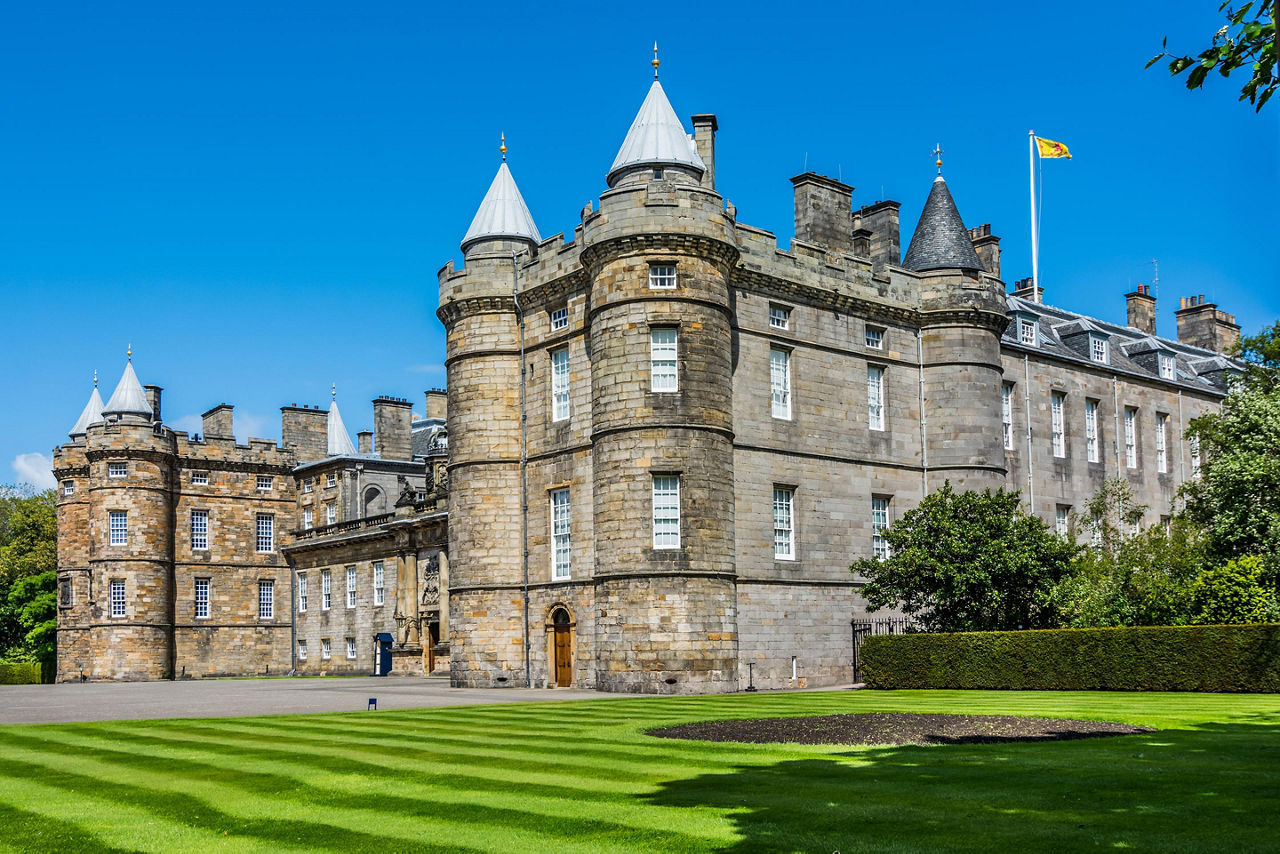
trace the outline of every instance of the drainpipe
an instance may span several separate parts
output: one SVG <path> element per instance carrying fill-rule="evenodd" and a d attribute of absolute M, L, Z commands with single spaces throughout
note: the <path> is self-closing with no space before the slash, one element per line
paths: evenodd
<path fill-rule="evenodd" d="M 527 366 L 525 360 L 525 321 L 518 294 L 518 270 L 517 253 L 512 250 L 513 276 L 513 300 L 519 324 L 520 373 L 521 383 L 520 403 L 521 451 L 520 465 L 521 479 L 521 534 L 523 585 L 523 644 L 524 650 L 525 687 L 531 687 L 529 595 L 528 501 L 527 490 Z"/>
<path fill-rule="evenodd" d="M 1033 457 L 1033 438 L 1031 412 L 1030 379 L 1029 366 L 1029 356 L 1024 353 L 1024 402 L 1026 427 L 1028 502 L 1030 511 L 1034 516 L 1036 512 L 1034 500 Z"/>
<path fill-rule="evenodd" d="M 291 558 L 286 557 L 286 562 L 290 575 L 290 596 L 291 662 L 289 676 L 296 676 L 297 660 L 297 629 L 296 625 L 297 613 L 296 597 L 297 593 L 296 588 L 297 574 L 295 566 Z"/>
<path fill-rule="evenodd" d="M 1120 477 L 1123 473 L 1125 469 L 1121 459 L 1120 430 L 1120 417 L 1118 397 L 1118 378 L 1113 377 L 1113 394 L 1114 446 L 1116 462 L 1116 477 Z"/>
<path fill-rule="evenodd" d="M 923 366 L 922 329 L 917 329 L 917 351 L 919 386 L 919 408 L 922 469 L 922 502 L 927 495 L 927 477 L 928 467 L 927 444 L 927 418 L 925 408 L 925 386 Z"/>
<path fill-rule="evenodd" d="M 1184 458 L 1184 438 L 1185 432 L 1183 410 L 1183 399 L 1182 390 L 1178 389 L 1178 438 L 1179 460 L 1179 488 L 1185 481 Z"/>

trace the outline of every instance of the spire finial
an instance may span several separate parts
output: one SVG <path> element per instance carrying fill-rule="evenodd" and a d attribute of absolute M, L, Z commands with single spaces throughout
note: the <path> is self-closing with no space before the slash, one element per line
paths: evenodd
<path fill-rule="evenodd" d="M 331 385 L 331 395 L 333 400 L 336 400 L 336 382 Z"/>
<path fill-rule="evenodd" d="M 944 151 L 940 146 L 940 143 L 937 143 L 933 152 L 935 159 L 935 165 L 938 170 L 938 175 L 941 176 L 942 172 L 942 160 L 941 156 Z"/>
<path fill-rule="evenodd" d="M 659 75 L 658 70 L 660 65 L 660 61 L 658 55 L 658 42 L 655 40 L 653 48 L 654 57 L 651 63 L 654 70 L 654 79 L 657 80 Z"/>
<path fill-rule="evenodd" d="M 502 156 L 502 161 L 505 162 L 506 158 L 507 147 L 505 143 L 505 132 L 501 132 L 500 135 L 501 139 L 500 144 L 500 152 Z"/>
<path fill-rule="evenodd" d="M 129 343 L 127 349 L 127 357 L 130 361 L 131 360 L 132 352 L 132 347 L 131 343 Z"/>
<path fill-rule="evenodd" d="M 98 372 L 95 368 L 94 373 L 93 381 L 94 383 L 94 387 L 97 388 L 99 380 L 98 377 Z"/>

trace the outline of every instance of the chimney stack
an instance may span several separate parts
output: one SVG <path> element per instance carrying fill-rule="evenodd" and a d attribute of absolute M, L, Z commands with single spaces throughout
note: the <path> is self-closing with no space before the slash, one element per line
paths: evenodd
<path fill-rule="evenodd" d="M 980 261 L 987 272 L 998 278 L 1000 277 L 1000 251 L 999 246 L 1000 238 L 991 233 L 991 225 L 988 223 L 969 229 L 969 236 Z"/>
<path fill-rule="evenodd" d="M 382 396 L 373 400 L 374 412 L 374 439 L 377 452 L 382 459 L 389 460 L 412 460 L 411 422 L 412 410 L 410 402 L 402 398 Z"/>
<path fill-rule="evenodd" d="M 148 404 L 153 414 L 153 421 L 159 424 L 162 420 L 161 411 L 162 391 L 162 387 L 154 385 L 145 385 L 144 390 Z"/>
<path fill-rule="evenodd" d="M 1026 278 L 1021 280 L 1015 280 L 1014 285 L 1014 289 L 1010 295 L 1039 304 L 1043 303 L 1043 287 L 1033 287 L 1031 278 Z"/>
<path fill-rule="evenodd" d="M 1206 302 L 1204 294 L 1180 298 L 1180 308 L 1175 313 L 1177 325 L 1177 340 L 1181 343 L 1220 353 L 1225 352 L 1239 340 L 1240 327 L 1236 324 L 1234 316 L 1218 309 L 1215 304 Z"/>
<path fill-rule="evenodd" d="M 1139 283 L 1135 290 L 1125 295 L 1127 312 L 1127 325 L 1149 335 L 1156 335 L 1156 300 L 1150 291 L 1150 286 Z"/>
<path fill-rule="evenodd" d="M 447 416 L 447 392 L 443 389 L 432 389 L 425 392 L 425 418 L 432 419 L 446 420 Z"/>
<path fill-rule="evenodd" d="M 885 265 L 900 266 L 902 259 L 900 240 L 900 230 L 899 203 L 891 200 L 884 200 L 861 208 L 853 213 L 852 224 L 855 231 L 854 239 L 859 244 L 858 249 L 862 249 L 861 242 L 866 241 L 865 257 L 872 259 L 874 269 L 882 269 Z"/>
<path fill-rule="evenodd" d="M 715 190 L 715 133 L 719 129 L 715 114 L 700 114 L 692 116 L 691 120 L 694 130 L 694 139 L 698 154 L 707 167 L 700 185 Z"/>
<path fill-rule="evenodd" d="M 318 408 L 294 405 L 281 408 L 282 418 L 282 445 L 294 452 L 299 462 L 309 462 L 322 460 L 328 457 L 328 419 L 327 412 Z"/>
<path fill-rule="evenodd" d="M 797 240 L 827 248 L 834 252 L 851 252 L 853 247 L 853 221 L 851 203 L 853 187 L 811 171 L 792 178 L 794 197 L 795 236 Z"/>
<path fill-rule="evenodd" d="M 358 453 L 363 454 L 372 454 L 372 448 L 373 432 L 366 430 L 357 433 Z"/>
<path fill-rule="evenodd" d="M 234 439 L 233 424 L 233 406 L 224 403 L 214 407 L 202 415 L 202 428 L 205 439 L 213 438 Z"/>

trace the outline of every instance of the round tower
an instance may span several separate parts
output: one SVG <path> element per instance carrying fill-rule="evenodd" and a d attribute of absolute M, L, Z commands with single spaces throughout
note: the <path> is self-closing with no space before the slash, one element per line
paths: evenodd
<path fill-rule="evenodd" d="M 449 608 L 451 684 L 462 688 L 525 685 L 522 538 L 521 328 L 515 289 L 517 265 L 535 249 L 541 238 L 506 163 L 503 140 L 503 161 L 463 240 L 465 269 L 456 273 L 449 264 L 440 274 L 440 317 L 446 329 L 448 461 L 450 515 L 467 523 L 449 525 L 450 596 Z"/>
<path fill-rule="evenodd" d="M 731 296 L 729 278 L 739 253 L 721 196 L 701 184 L 704 165 L 656 79 L 607 176 L 610 189 L 600 197 L 600 210 L 584 220 L 581 257 L 591 288 L 588 337 L 591 355 L 593 498 L 595 555 L 593 579 L 596 610 L 596 685 L 600 690 L 655 693 L 734 691 L 737 687 L 737 631 L 734 556 Z"/>
<path fill-rule="evenodd" d="M 984 269 L 941 173 L 934 182 L 902 265 L 920 275 L 923 387 L 927 428 L 925 452 L 929 491 L 938 488 L 948 479 L 961 491 L 1005 486 L 1006 467 L 1002 441 L 1000 336 L 1007 322 L 1004 285 Z"/>

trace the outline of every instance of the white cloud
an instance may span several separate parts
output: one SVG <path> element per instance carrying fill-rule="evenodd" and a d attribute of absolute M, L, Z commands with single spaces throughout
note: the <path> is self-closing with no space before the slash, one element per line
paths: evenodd
<path fill-rule="evenodd" d="M 189 434 L 197 434 L 202 433 L 203 429 L 202 416 L 194 414 L 187 414 L 176 419 L 166 420 L 166 425 L 178 432 L 186 432 Z"/>
<path fill-rule="evenodd" d="M 17 455 L 12 462 L 11 467 L 19 484 L 28 483 L 41 490 L 52 488 L 57 484 L 52 472 L 52 461 L 44 455 L 39 453 L 26 453 Z"/>

